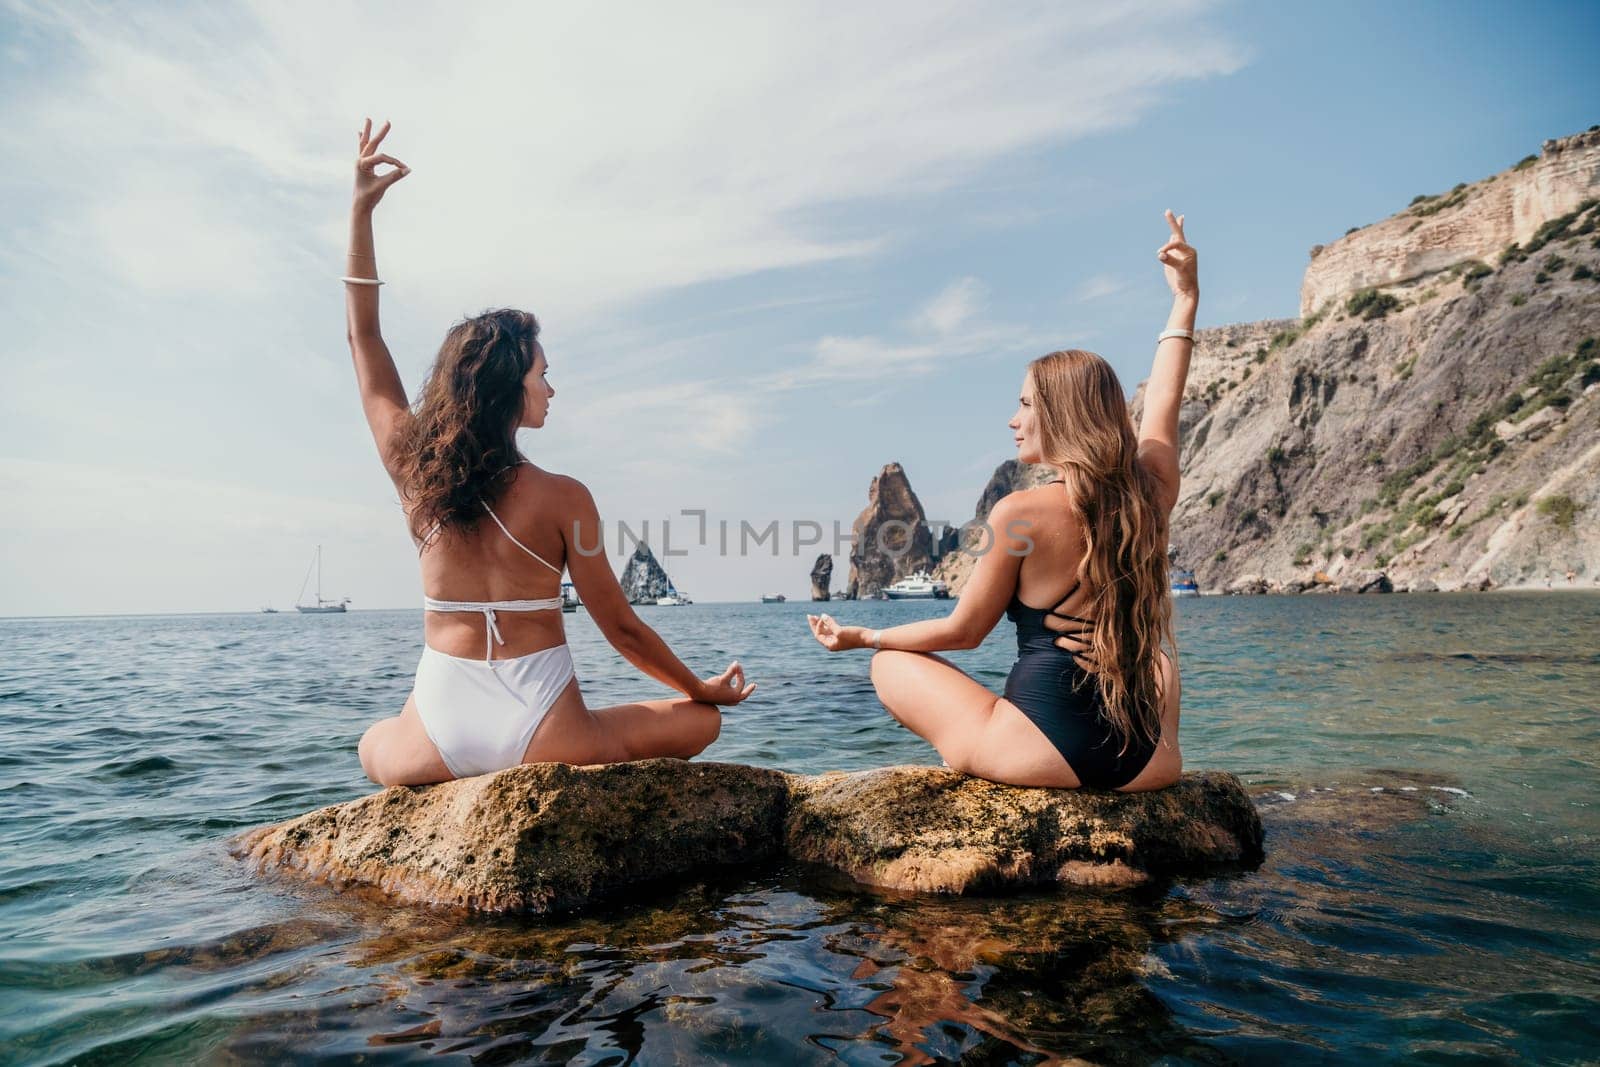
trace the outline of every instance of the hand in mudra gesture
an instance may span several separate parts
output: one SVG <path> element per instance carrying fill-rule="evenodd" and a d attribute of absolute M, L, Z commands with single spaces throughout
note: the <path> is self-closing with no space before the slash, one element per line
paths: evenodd
<path fill-rule="evenodd" d="M 756 689 L 755 683 L 747 683 L 742 666 L 735 660 L 722 674 L 703 679 L 701 683 L 702 689 L 697 698 L 701 701 L 721 706 L 732 706 L 740 703 L 751 695 Z"/>
<path fill-rule="evenodd" d="M 1175 296 L 1198 298 L 1197 259 L 1196 250 L 1186 242 L 1183 228 L 1185 217 L 1168 210 L 1164 213 L 1172 234 L 1158 252 L 1158 260 L 1163 264 L 1166 281 Z"/>
<path fill-rule="evenodd" d="M 359 135 L 359 147 L 355 170 L 354 200 L 357 206 L 370 210 L 380 201 L 387 189 L 410 173 L 410 168 L 394 157 L 379 152 L 378 147 L 391 128 L 390 122 L 385 121 L 374 136 L 370 118 L 367 118 Z M 381 164 L 389 164 L 393 169 L 380 174 L 376 168 Z"/>
<path fill-rule="evenodd" d="M 814 637 L 826 649 L 831 652 L 849 650 L 864 647 L 861 627 L 842 626 L 828 614 L 816 615 L 807 615 L 808 624 Z"/>

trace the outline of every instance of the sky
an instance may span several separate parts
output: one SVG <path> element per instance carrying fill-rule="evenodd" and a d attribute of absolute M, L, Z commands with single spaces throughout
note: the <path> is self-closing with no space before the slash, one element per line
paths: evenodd
<path fill-rule="evenodd" d="M 601 507 L 616 568 L 642 528 L 678 585 L 701 602 L 807 595 L 810 565 L 865 505 L 868 484 L 885 463 L 901 462 L 931 519 L 965 522 L 993 468 L 1013 454 L 1007 425 L 1027 360 L 1064 346 L 1100 351 L 1131 390 L 1145 375 L 1170 300 L 1153 254 L 1165 238 L 1163 208 L 1184 212 L 1201 261 L 1201 326 L 1294 315 L 1309 248 L 1402 209 L 1411 198 L 1495 173 L 1555 138 L 1600 122 L 1600 6 L 1592 3 L 1014 3 L 503 5 L 264 3 L 77 4 L 0 1 L 0 616 L 248 610 L 291 606 L 316 545 L 324 546 L 324 594 L 352 597 L 354 610 L 418 606 L 415 552 L 362 418 L 343 334 L 343 256 L 355 135 L 364 115 L 395 124 L 384 148 L 413 168 L 376 213 L 385 336 L 413 392 L 451 322 L 497 305 L 536 312 L 557 393 L 547 427 L 519 438 L 531 461 L 585 481 Z M 845 584 L 848 546 L 838 545 L 834 586 Z"/>

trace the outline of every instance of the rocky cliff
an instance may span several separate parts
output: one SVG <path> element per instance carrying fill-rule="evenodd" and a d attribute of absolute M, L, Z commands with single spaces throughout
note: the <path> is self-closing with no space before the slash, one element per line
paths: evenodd
<path fill-rule="evenodd" d="M 1493 263 L 1508 245 L 1527 242 L 1549 221 L 1572 212 L 1600 188 L 1600 127 L 1584 133 L 1544 143 L 1541 154 L 1531 155 L 1507 171 L 1435 195 L 1419 194 L 1405 211 L 1373 225 L 1357 228 L 1327 246 L 1315 246 L 1301 288 L 1301 314 L 1311 316 L 1345 295 L 1365 287 L 1395 285 L 1438 273 L 1466 260 Z"/>
<path fill-rule="evenodd" d="M 666 595 L 671 587 L 670 580 L 646 544 L 639 542 L 624 568 L 620 581 L 625 596 L 633 604 L 654 603 L 657 598 Z"/>
<path fill-rule="evenodd" d="M 921 504 L 912 490 L 905 472 L 899 463 L 889 463 L 869 485 L 867 506 L 853 524 L 848 593 L 851 598 L 872 598 L 882 588 L 915 571 L 932 569 L 934 542 Z"/>
<path fill-rule="evenodd" d="M 1565 585 L 1594 585 L 1600 570 L 1600 258 L 1600 131 L 1546 143 L 1544 154 L 1497 176 L 1415 204 L 1395 216 L 1315 252 L 1302 292 L 1307 318 L 1201 330 L 1181 415 L 1183 487 L 1172 522 L 1179 563 L 1196 570 L 1203 588 L 1288 589 L 1374 586 L 1381 571 L 1400 589 Z"/>

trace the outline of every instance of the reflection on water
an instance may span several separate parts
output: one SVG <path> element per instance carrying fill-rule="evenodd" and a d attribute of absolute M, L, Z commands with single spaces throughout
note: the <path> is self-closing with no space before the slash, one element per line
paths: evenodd
<path fill-rule="evenodd" d="M 1586 1060 L 1600 1044 L 1594 762 L 1600 753 L 1600 596 L 1191 601 L 1181 605 L 1186 752 L 1192 763 L 1234 770 L 1253 784 L 1267 829 L 1268 862 L 1257 872 L 1108 896 L 1081 892 L 954 900 L 882 893 L 790 865 L 729 876 L 556 924 L 395 907 L 358 895 L 252 877 L 224 855 L 228 833 L 362 793 L 352 746 L 366 720 L 397 707 L 415 651 L 415 614 L 353 614 L 336 626 L 277 616 L 0 623 L 11 654 L 0 677 L 0 1061 L 105 1063 L 332 1059 L 627 1062 L 1017 1062 L 1278 1061 L 1295 1058 Z M 729 716 L 716 756 L 806 771 L 927 759 L 927 750 L 873 705 L 864 664 L 785 641 L 805 606 L 699 608 L 651 615 L 692 662 L 739 654 L 767 697 Z M 639 686 L 579 617 L 571 623 L 586 686 L 602 700 L 636 694 Z M 845 604 L 853 621 L 894 621 L 948 606 Z M 963 658 L 974 673 L 998 682 L 1008 663 L 1003 641 Z M 231 642 L 227 673 L 218 674 L 213 650 Z"/>

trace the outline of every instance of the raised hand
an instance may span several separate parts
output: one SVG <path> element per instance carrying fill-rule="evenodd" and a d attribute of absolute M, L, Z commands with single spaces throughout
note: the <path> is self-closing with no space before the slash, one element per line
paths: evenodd
<path fill-rule="evenodd" d="M 370 211 L 382 198 L 387 189 L 410 173 L 410 168 L 394 157 L 379 152 L 378 147 L 392 126 L 386 120 L 376 133 L 372 134 L 372 123 L 368 117 L 359 133 L 358 157 L 355 166 L 354 206 Z M 381 174 L 376 169 L 381 164 L 388 164 L 393 168 Z"/>
<path fill-rule="evenodd" d="M 1184 216 L 1166 210 L 1165 217 L 1171 232 L 1167 241 L 1158 252 L 1158 260 L 1163 264 L 1166 281 L 1175 296 L 1198 299 L 1197 251 L 1186 242 L 1184 231 Z"/>
<path fill-rule="evenodd" d="M 727 670 L 720 674 L 702 680 L 700 693 L 696 697 L 701 701 L 722 706 L 732 706 L 740 703 L 751 695 L 756 689 L 755 683 L 746 684 L 744 672 L 738 661 L 734 661 Z"/>

